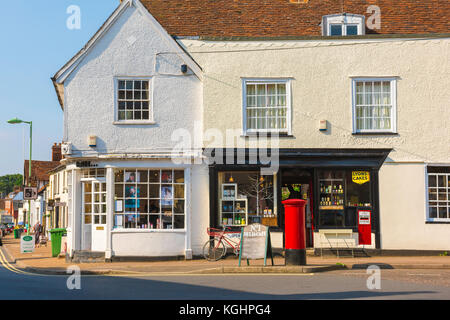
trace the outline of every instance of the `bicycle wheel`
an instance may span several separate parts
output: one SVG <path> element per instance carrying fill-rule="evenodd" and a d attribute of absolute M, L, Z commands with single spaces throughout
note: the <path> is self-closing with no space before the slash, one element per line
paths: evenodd
<path fill-rule="evenodd" d="M 217 261 L 222 258 L 225 254 L 226 249 L 222 241 L 218 243 L 216 239 L 212 239 L 208 241 L 204 244 L 203 251 L 203 255 L 206 260 L 211 261 Z"/>

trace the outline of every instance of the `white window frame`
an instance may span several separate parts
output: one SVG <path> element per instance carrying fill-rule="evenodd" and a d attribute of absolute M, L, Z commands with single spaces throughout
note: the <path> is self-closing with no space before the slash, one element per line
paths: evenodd
<path fill-rule="evenodd" d="M 189 179 L 190 172 L 187 167 L 174 167 L 170 166 L 166 167 L 116 167 L 115 170 L 132 171 L 137 171 L 141 170 L 150 172 L 151 171 L 184 171 L 184 199 L 179 198 L 177 199 L 173 196 L 172 215 L 182 215 L 174 213 L 174 204 L 175 200 L 183 200 L 184 202 L 184 213 L 182 214 L 184 217 L 184 228 L 174 229 L 174 225 L 172 229 L 150 229 L 115 227 L 115 215 L 126 215 L 127 213 L 123 212 L 117 213 L 115 209 L 115 203 L 116 199 L 114 199 L 114 203 L 112 211 L 113 220 L 111 230 L 112 233 L 133 233 L 137 232 L 146 233 L 150 232 L 155 233 L 186 233 L 189 224 L 188 217 L 190 217 L 190 204 L 188 191 L 190 183 L 190 177 Z M 161 181 L 161 174 L 159 183 L 155 182 L 140 183 L 142 184 L 151 185 L 156 184 L 160 186 L 167 184 L 173 185 L 181 185 L 181 183 L 165 183 Z M 117 182 L 113 179 L 112 183 L 113 185 L 113 189 L 115 189 L 116 184 L 125 186 L 127 182 Z M 123 206 L 125 206 L 125 199 L 126 201 L 125 192 L 123 198 L 118 198 L 123 200 Z M 158 214 L 146 213 L 144 214 L 148 216 L 151 215 L 156 215 Z M 152 200 L 149 196 L 145 200 Z M 162 212 L 160 212 L 158 216 L 162 217 Z M 137 208 L 134 214 L 138 215 Z M 161 201 L 161 198 L 157 199 Z"/>
<path fill-rule="evenodd" d="M 450 222 L 450 206 L 447 205 L 448 214 L 448 218 L 439 218 L 439 211 L 437 211 L 437 217 L 435 218 L 431 218 L 430 216 L 430 212 L 429 185 L 429 176 L 432 175 L 442 175 L 447 176 L 445 180 L 448 185 L 444 188 L 447 188 L 447 191 L 450 190 L 450 184 L 448 184 L 448 182 L 450 178 L 450 173 L 428 173 L 428 168 L 429 166 L 434 167 L 439 166 L 441 165 L 434 165 L 430 164 L 426 166 L 425 175 L 425 188 L 426 198 L 425 196 L 426 202 L 426 222 L 446 222 L 446 223 Z M 448 200 L 442 200 L 440 201 L 449 203 L 450 202 L 450 198 L 446 199 Z M 438 202 L 441 200 L 436 199 L 437 200 L 432 200 Z M 445 165 L 445 167 L 450 167 L 450 165 Z M 436 176 L 436 180 L 438 184 L 438 179 Z M 448 193 L 447 196 L 448 198 Z"/>
<path fill-rule="evenodd" d="M 154 108 L 153 81 L 154 77 L 147 76 L 137 77 L 123 76 L 118 77 L 114 77 L 114 124 L 134 125 L 149 124 L 155 124 L 153 106 Z M 118 98 L 119 88 L 119 81 L 148 81 L 149 85 L 149 120 L 119 120 L 118 114 L 119 112 Z"/>
<path fill-rule="evenodd" d="M 287 78 L 242 78 L 242 86 L 243 106 L 242 110 L 243 120 L 243 136 L 253 135 L 259 133 L 276 133 L 285 135 L 292 135 L 292 126 L 291 124 L 292 120 L 291 85 L 291 79 Z M 247 129 L 247 84 L 275 84 L 284 83 L 286 86 L 286 119 L 287 129 Z"/>
<path fill-rule="evenodd" d="M 352 131 L 354 134 L 359 133 L 397 133 L 397 77 L 356 77 L 352 79 L 351 87 L 352 105 Z M 391 129 L 357 129 L 356 114 L 356 82 L 373 82 L 375 81 L 386 82 L 390 82 L 392 108 L 391 113 Z"/>
<path fill-rule="evenodd" d="M 346 26 L 351 25 L 356 25 L 358 30 L 357 35 L 365 35 L 365 15 L 347 14 L 333 14 L 331 15 L 327 15 L 322 17 L 322 36 L 331 36 L 331 25 L 341 25 L 342 31 L 342 36 L 347 36 L 347 30 Z"/>

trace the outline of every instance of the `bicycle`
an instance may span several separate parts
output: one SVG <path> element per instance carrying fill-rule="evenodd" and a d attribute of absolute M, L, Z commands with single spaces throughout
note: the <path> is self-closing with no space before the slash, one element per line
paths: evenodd
<path fill-rule="evenodd" d="M 211 261 L 217 261 L 224 257 L 227 251 L 225 243 L 232 248 L 235 255 L 239 255 L 240 245 L 240 237 L 236 240 L 226 236 L 226 234 L 240 234 L 240 232 L 232 231 L 231 232 L 231 228 L 225 226 L 221 229 L 217 229 L 208 227 L 207 230 L 208 235 L 215 238 L 209 240 L 204 244 L 203 249 L 203 255 L 206 260 Z"/>

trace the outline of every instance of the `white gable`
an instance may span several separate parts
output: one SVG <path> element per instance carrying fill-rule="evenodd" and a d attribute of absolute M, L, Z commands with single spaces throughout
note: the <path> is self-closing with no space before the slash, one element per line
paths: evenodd
<path fill-rule="evenodd" d="M 201 119 L 202 97 L 201 71 L 170 36 L 157 24 L 145 8 L 137 1 L 128 0 L 122 3 L 101 30 L 79 54 L 55 76 L 55 80 L 64 84 L 64 141 L 72 143 L 75 156 L 127 153 L 169 152 L 177 144 L 171 141 L 172 132 L 181 128 L 193 133 L 194 124 Z M 141 78 L 150 79 L 150 100 L 153 122 L 126 124 L 117 122 L 116 86 L 118 79 Z M 89 148 L 88 135 L 97 135 L 97 147 Z M 184 73 L 180 70 L 183 64 L 188 65 L 188 72 Z"/>

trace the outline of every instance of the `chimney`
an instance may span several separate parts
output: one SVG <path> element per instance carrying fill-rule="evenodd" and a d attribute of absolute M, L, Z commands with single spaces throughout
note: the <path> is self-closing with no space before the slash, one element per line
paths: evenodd
<path fill-rule="evenodd" d="M 61 148 L 61 144 L 54 143 L 54 145 L 52 147 L 52 161 L 61 161 L 62 157 Z"/>

